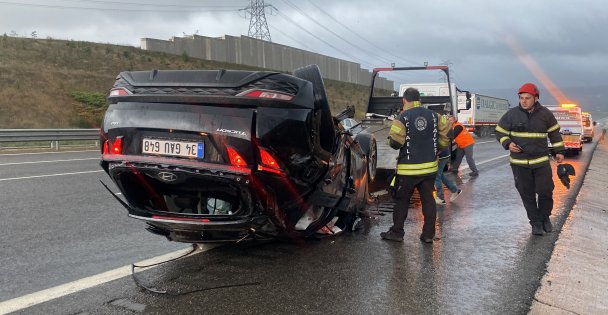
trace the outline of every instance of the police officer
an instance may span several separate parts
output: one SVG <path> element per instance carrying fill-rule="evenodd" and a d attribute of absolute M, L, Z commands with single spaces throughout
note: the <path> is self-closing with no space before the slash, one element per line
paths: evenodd
<path fill-rule="evenodd" d="M 553 207 L 553 194 L 554 184 L 552 178 L 552 171 L 549 161 L 550 152 L 547 141 L 547 136 L 551 142 L 558 164 L 564 160 L 564 146 L 560 132 L 560 127 L 551 111 L 539 103 L 539 90 L 533 83 L 524 83 L 518 91 L 519 97 L 519 106 L 510 109 L 502 116 L 496 128 L 496 138 L 505 149 L 510 151 L 510 162 L 515 181 L 515 185 L 520 195 L 532 228 L 532 234 L 539 235 L 552 231 L 552 224 L 549 218 Z"/>
<path fill-rule="evenodd" d="M 437 155 L 440 148 L 447 146 L 449 141 L 447 134 L 449 130 L 449 126 L 445 118 L 432 111 L 421 106 L 419 90 L 413 88 L 407 88 L 403 96 L 403 110 L 393 122 L 388 137 L 388 144 L 394 149 L 399 149 L 397 172 L 392 184 L 394 192 L 395 205 L 393 211 L 393 226 L 386 232 L 381 233 L 382 239 L 394 241 L 403 241 L 404 231 L 404 223 L 408 213 L 409 202 L 415 188 L 417 188 L 421 198 L 424 223 L 420 240 L 426 243 L 432 243 L 435 236 L 436 204 L 433 195 L 435 176 L 438 169 Z"/>

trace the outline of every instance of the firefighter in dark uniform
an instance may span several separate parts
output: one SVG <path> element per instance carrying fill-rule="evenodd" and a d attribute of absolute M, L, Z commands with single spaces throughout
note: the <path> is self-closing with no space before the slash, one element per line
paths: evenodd
<path fill-rule="evenodd" d="M 532 234 L 539 235 L 552 231 L 552 225 L 549 217 L 553 207 L 553 192 L 554 186 L 549 158 L 550 151 L 548 146 L 547 137 L 551 143 L 558 163 L 563 161 L 564 144 L 560 132 L 560 127 L 552 112 L 538 102 L 539 96 L 539 89 L 533 83 L 525 83 L 519 90 L 519 106 L 510 109 L 502 116 L 496 128 L 496 138 L 505 149 L 510 151 L 510 162 L 516 187 L 520 195 L 532 228 Z"/>
<path fill-rule="evenodd" d="M 404 231 L 404 223 L 407 217 L 410 199 L 416 187 L 421 198 L 424 223 L 420 240 L 426 243 L 432 243 L 435 236 L 436 204 L 433 194 L 435 177 L 438 169 L 438 163 L 437 156 L 440 149 L 447 146 L 449 142 L 448 136 L 449 126 L 445 117 L 421 106 L 419 90 L 409 87 L 403 94 L 403 110 L 393 122 L 387 140 L 389 145 L 394 149 L 400 150 L 398 160 L 396 176 L 391 184 L 395 201 L 393 212 L 393 226 L 386 232 L 381 233 L 382 240 L 403 241 Z"/>

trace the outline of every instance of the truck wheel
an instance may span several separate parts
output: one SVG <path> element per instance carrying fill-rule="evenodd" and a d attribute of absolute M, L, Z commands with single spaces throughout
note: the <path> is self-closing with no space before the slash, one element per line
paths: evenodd
<path fill-rule="evenodd" d="M 326 92 L 320 70 L 317 65 L 314 64 L 299 68 L 293 71 L 294 76 L 312 83 L 313 88 L 314 106 L 315 111 L 320 111 L 321 117 L 321 121 L 319 133 L 319 143 L 323 149 L 329 152 L 333 152 L 334 141 L 335 137 L 335 131 L 334 124 Z"/>

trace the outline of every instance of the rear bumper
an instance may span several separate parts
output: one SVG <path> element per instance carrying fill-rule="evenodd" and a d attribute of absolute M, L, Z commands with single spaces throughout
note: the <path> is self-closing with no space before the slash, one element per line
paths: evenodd
<path fill-rule="evenodd" d="M 171 241 L 191 243 L 218 242 L 232 242 L 244 239 L 250 237 L 273 237 L 278 235 L 277 231 L 266 216 L 239 218 L 233 218 L 229 220 L 216 219 L 205 223 L 204 219 L 184 218 L 165 216 L 154 216 L 152 217 L 129 214 L 129 217 L 145 221 L 148 225 L 147 230 L 155 234 L 163 236 Z"/>

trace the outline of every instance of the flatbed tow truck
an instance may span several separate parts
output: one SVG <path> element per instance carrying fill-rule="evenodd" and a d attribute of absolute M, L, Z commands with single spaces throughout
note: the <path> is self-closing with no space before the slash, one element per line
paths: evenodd
<path fill-rule="evenodd" d="M 367 128 L 370 133 L 374 134 L 377 141 L 377 150 L 378 154 L 377 165 L 378 172 L 387 171 L 393 171 L 396 167 L 396 162 L 399 151 L 393 149 L 386 143 L 391 123 L 400 112 L 403 106 L 402 99 L 402 95 L 394 94 L 390 96 L 382 96 L 376 95 L 379 91 L 373 87 L 376 78 L 381 72 L 400 71 L 441 71 L 445 74 L 446 84 L 445 95 L 425 96 L 421 96 L 421 102 L 423 106 L 436 112 L 441 115 L 455 115 L 459 112 L 457 97 L 457 92 L 463 92 L 466 96 L 466 110 L 470 109 L 471 104 L 470 93 L 467 91 L 460 91 L 450 82 L 449 69 L 447 66 L 425 66 L 423 67 L 401 67 L 379 68 L 373 69 L 369 96 L 366 113 L 366 118 L 362 121 L 362 125 Z"/>

